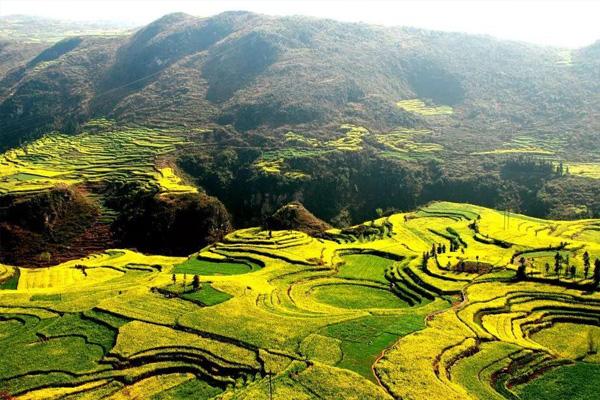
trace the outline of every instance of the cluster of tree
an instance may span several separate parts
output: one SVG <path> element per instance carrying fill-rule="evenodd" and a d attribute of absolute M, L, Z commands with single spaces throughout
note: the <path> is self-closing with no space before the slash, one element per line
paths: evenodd
<path fill-rule="evenodd" d="M 187 255 L 208 244 L 219 240 L 232 229 L 228 212 L 219 200 L 201 193 L 195 193 L 171 195 L 161 194 L 155 189 L 150 189 L 134 184 L 128 184 L 122 187 L 117 185 L 110 190 L 108 205 L 119 212 L 118 216 L 111 227 L 118 242 L 123 246 L 134 247 L 142 251 L 173 255 Z"/>
<path fill-rule="evenodd" d="M 193 291 L 197 291 L 200 290 L 202 286 L 200 280 L 199 275 L 195 274 L 192 279 L 191 286 Z M 182 284 L 184 292 L 186 291 L 187 285 L 187 274 L 185 273 L 184 272 L 183 277 Z M 176 274 L 172 274 L 172 280 L 174 286 L 177 282 L 177 278 Z"/>
<path fill-rule="evenodd" d="M 563 277 L 574 279 L 577 274 L 577 267 L 572 263 L 568 254 L 564 256 L 557 251 L 554 256 L 554 265 L 553 267 L 554 275 L 559 279 L 564 269 Z M 592 258 L 587 250 L 582 256 L 583 264 L 583 276 L 586 281 L 590 277 L 591 263 Z M 519 280 L 524 280 L 527 275 L 527 261 L 525 257 L 520 257 L 518 261 L 519 265 L 517 271 L 516 278 Z M 591 276 L 593 286 L 597 288 L 600 284 L 600 258 L 596 258 L 594 262 L 594 269 Z M 544 268 L 546 276 L 550 274 L 551 265 L 549 263 L 545 263 Z"/>
<path fill-rule="evenodd" d="M 430 253 L 431 257 L 435 257 L 437 253 L 438 254 L 445 254 L 447 249 L 445 244 L 440 244 L 442 243 L 435 244 L 435 242 L 432 246 Z M 453 248 L 453 244 L 451 240 L 450 243 L 450 252 L 456 251 Z"/>
<path fill-rule="evenodd" d="M 303 171 L 306 175 L 301 179 L 290 177 L 284 174 L 266 174 L 255 168 L 254 163 L 260 156 L 259 148 L 266 146 L 277 148 L 281 143 L 256 134 L 250 135 L 242 141 L 234 131 L 219 131 L 218 139 L 220 149 L 208 154 L 200 142 L 197 147 L 187 148 L 178 163 L 208 193 L 220 199 L 231 213 L 236 226 L 249 226 L 258 224 L 286 203 L 299 200 L 318 217 L 337 226 L 356 223 L 376 217 L 375 209 L 391 211 L 407 211 L 431 201 L 442 200 L 473 203 L 494 208 L 505 209 L 540 217 L 551 215 L 564 218 L 600 216 L 600 203 L 596 204 L 600 194 L 598 187 L 591 184 L 587 178 L 557 176 L 552 163 L 531 158 L 516 158 L 492 163 L 489 171 L 482 170 L 481 165 L 472 165 L 470 169 L 459 174 L 448 170 L 453 166 L 446 161 L 404 161 L 387 158 L 378 150 L 367 148 L 357 152 L 329 152 L 322 154 L 312 151 L 307 156 L 300 152 L 297 157 L 286 158 L 283 168 Z M 579 192 L 566 199 L 564 194 L 569 185 L 580 188 Z M 585 214 L 576 213 L 568 205 L 574 204 L 585 205 Z"/>

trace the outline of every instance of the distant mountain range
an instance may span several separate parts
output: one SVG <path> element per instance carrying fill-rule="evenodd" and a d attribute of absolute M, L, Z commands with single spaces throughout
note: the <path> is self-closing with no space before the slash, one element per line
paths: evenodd
<path fill-rule="evenodd" d="M 268 131 L 284 126 L 306 125 L 318 130 L 327 125 L 350 121 L 379 131 L 401 126 L 429 126 L 428 119 L 395 106 L 399 100 L 418 98 L 436 105 L 450 106 L 455 111 L 443 134 L 456 141 L 457 137 L 492 141 L 500 135 L 505 139 L 520 131 L 544 134 L 571 132 L 583 140 L 584 149 L 591 143 L 584 138 L 598 131 L 600 116 L 599 44 L 573 51 L 496 40 L 489 37 L 401 28 L 389 28 L 300 17 L 271 17 L 245 12 L 229 12 L 208 18 L 198 18 L 179 13 L 168 15 L 130 34 L 125 34 L 115 26 L 59 25 L 49 35 L 55 38 L 61 28 L 86 33 L 109 30 L 122 33 L 118 35 L 74 35 L 42 50 L 39 44 L 23 45 L 25 31 L 6 18 L 0 20 L 0 29 L 15 36 L 2 46 L 2 53 L 12 54 L 11 70 L 5 70 L 0 83 L 0 144 L 5 148 L 28 138 L 73 122 L 81 123 L 93 117 L 107 116 L 121 122 L 160 126 L 181 125 L 231 124 L 239 131 Z M 32 28 L 36 38 L 49 24 L 40 23 L 40 29 Z"/>

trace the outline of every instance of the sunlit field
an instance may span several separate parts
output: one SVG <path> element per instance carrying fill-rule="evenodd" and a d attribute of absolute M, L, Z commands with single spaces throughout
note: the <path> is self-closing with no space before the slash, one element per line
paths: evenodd
<path fill-rule="evenodd" d="M 1 351 L 0 386 L 14 397 L 32 399 L 67 398 L 71 399 L 130 398 L 137 396 L 156 399 L 210 398 L 236 399 L 312 398 L 314 392 L 326 398 L 418 398 L 439 399 L 564 398 L 567 389 L 554 390 L 557 381 L 569 386 L 576 372 L 576 399 L 592 394 L 598 367 L 600 296 L 594 289 L 593 262 L 600 254 L 600 220 L 548 221 L 469 205 L 442 202 L 411 212 L 364 222 L 380 233 L 351 237 L 333 229 L 324 240 L 294 231 L 265 231 L 258 228 L 239 230 L 185 258 L 150 256 L 118 249 L 42 269 L 0 267 L 0 347 Z M 592 268 L 586 272 L 584 253 L 591 257 Z M 516 274 L 521 264 L 525 264 L 525 275 Z"/>
<path fill-rule="evenodd" d="M 186 143 L 180 136 L 176 136 L 167 131 L 156 131 L 138 128 L 113 128 L 109 120 L 95 120 L 85 125 L 83 134 L 73 136 L 57 133 L 47 135 L 21 148 L 17 148 L 0 155 L 0 194 L 11 193 L 30 193 L 50 188 L 60 184 L 91 184 L 108 181 L 137 182 L 158 186 L 163 193 L 178 193 L 197 192 L 196 188 L 184 184 L 171 167 L 160 165 L 161 157 L 173 152 L 177 146 Z"/>

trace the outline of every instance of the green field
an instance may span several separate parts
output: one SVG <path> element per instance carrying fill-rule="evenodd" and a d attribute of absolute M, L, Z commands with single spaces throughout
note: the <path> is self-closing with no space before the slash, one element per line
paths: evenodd
<path fill-rule="evenodd" d="M 235 275 L 247 273 L 259 269 L 259 268 L 256 264 L 249 262 L 212 262 L 208 260 L 199 259 L 195 257 L 193 257 L 180 264 L 176 265 L 174 272 L 176 273 L 180 273 L 196 275 Z"/>
<path fill-rule="evenodd" d="M 316 300 L 338 307 L 354 309 L 381 308 L 400 308 L 406 306 L 400 299 L 387 289 L 372 286 L 353 284 L 332 284 L 318 287 L 313 290 L 313 294 Z"/>
<path fill-rule="evenodd" d="M 273 398 L 432 399 L 593 398 L 600 360 L 597 351 L 600 340 L 600 294 L 583 272 L 583 254 L 588 251 L 593 261 L 600 256 L 600 236 L 595 234 L 600 220 L 550 221 L 514 214 L 508 227 L 501 212 L 466 204 L 438 202 L 410 213 L 392 215 L 372 222 L 384 233 L 361 239 L 332 230 L 331 240 L 317 239 L 296 231 L 266 231 L 256 228 L 238 230 L 187 258 L 145 255 L 128 250 L 113 250 L 47 268 L 0 267 L 0 387 L 10 395 L 30 399 L 141 399 L 268 399 L 272 391 Z M 557 254 L 577 268 L 574 276 L 541 268 Z M 520 254 L 526 257 L 526 279 L 516 280 Z M 422 255 L 443 244 L 448 249 L 424 259 Z M 191 285 L 196 274 L 200 283 L 196 289 Z M 448 251 L 452 242 L 459 248 Z"/>

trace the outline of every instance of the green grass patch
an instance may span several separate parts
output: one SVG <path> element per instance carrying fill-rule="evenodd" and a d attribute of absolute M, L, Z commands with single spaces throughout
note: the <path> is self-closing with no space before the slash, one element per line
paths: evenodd
<path fill-rule="evenodd" d="M 200 400 L 207 400 L 213 398 L 222 392 L 222 389 L 215 387 L 200 379 L 192 379 L 165 391 L 150 397 L 149 400 L 185 400 L 189 399 Z"/>
<path fill-rule="evenodd" d="M 0 283 L 0 289 L 13 290 L 17 289 L 20 273 L 19 269 L 17 268 L 15 273 L 10 277 L 6 280 Z"/>
<path fill-rule="evenodd" d="M 105 326 L 94 322 L 90 320 L 81 318 L 81 314 L 65 314 L 64 316 L 52 319 L 51 323 L 38 331 L 45 336 L 51 338 L 60 336 L 77 335 L 86 336 L 88 344 L 96 344 L 100 346 L 107 352 L 113 347 L 116 336 L 116 332 Z"/>
<path fill-rule="evenodd" d="M 576 363 L 576 364 L 557 368 L 546 373 L 537 379 L 525 385 L 519 386 L 517 390 L 520 399 L 525 400 L 562 400 L 566 399 L 573 400 L 590 400 L 599 398 L 598 385 L 600 374 L 600 364 Z"/>
<path fill-rule="evenodd" d="M 340 266 L 338 276 L 340 277 L 352 279 L 368 280 L 386 283 L 388 283 L 384 276 L 385 270 L 393 265 L 393 261 L 385 258 L 367 254 L 355 254 L 353 255 L 348 255 L 343 257 L 344 264 Z"/>
<path fill-rule="evenodd" d="M 94 309 L 83 312 L 83 316 L 89 319 L 95 320 L 110 326 L 116 329 L 124 325 L 130 321 L 130 319 L 125 318 L 109 313 L 103 311 L 101 310 Z"/>
<path fill-rule="evenodd" d="M 174 272 L 178 274 L 182 274 L 203 275 L 207 276 L 214 275 L 235 275 L 249 273 L 260 269 L 259 265 L 249 262 L 214 262 L 202 259 L 199 259 L 193 256 L 184 262 L 175 266 Z"/>
<path fill-rule="evenodd" d="M 61 294 L 35 294 L 30 297 L 30 301 L 60 301 L 62 298 Z"/>
<path fill-rule="evenodd" d="M 233 297 L 227 293 L 218 290 L 214 288 L 208 283 L 202 283 L 200 290 L 184 293 L 181 297 L 184 299 L 196 302 L 201 304 L 205 306 L 210 306 L 222 303 Z"/>
<path fill-rule="evenodd" d="M 66 329 L 58 319 L 51 319 L 43 320 L 36 324 L 28 324 L 26 329 L 20 329 L 11 335 L 0 340 L 0 380 L 5 379 L 28 372 L 33 365 L 37 371 L 62 371 L 74 373 L 98 370 L 100 359 L 104 356 L 104 352 L 100 345 L 87 343 L 84 338 L 71 336 L 41 340 L 35 333 L 42 331 L 52 332 L 56 334 L 60 331 Z M 59 323 L 58 327 L 51 327 L 55 323 Z"/>
<path fill-rule="evenodd" d="M 322 330 L 322 334 L 340 340 L 343 356 L 341 361 L 336 366 L 354 371 L 369 379 L 374 381 L 371 366 L 383 350 L 391 345 L 401 337 L 425 328 L 424 317 L 419 313 L 397 316 L 370 316 L 327 326 Z"/>
<path fill-rule="evenodd" d="M 314 288 L 313 295 L 316 300 L 324 303 L 343 308 L 356 309 L 379 308 L 402 308 L 407 307 L 407 304 L 387 289 L 356 284 L 329 284 Z"/>
<path fill-rule="evenodd" d="M 22 323 L 15 319 L 11 319 L 3 315 L 1 320 L 0 318 L 0 340 L 11 335 L 17 331 L 22 327 Z"/>

